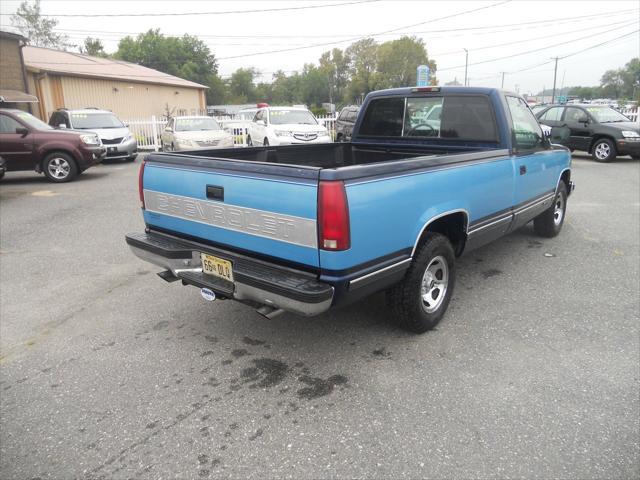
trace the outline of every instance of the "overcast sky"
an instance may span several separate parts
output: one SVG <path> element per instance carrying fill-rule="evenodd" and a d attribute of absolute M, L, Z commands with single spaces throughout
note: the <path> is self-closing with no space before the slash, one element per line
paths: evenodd
<path fill-rule="evenodd" d="M 429 57 L 437 61 L 437 76 L 441 85 L 456 78 L 462 82 L 464 77 L 465 47 L 469 52 L 468 76 L 471 85 L 500 86 L 505 71 L 504 87 L 529 94 L 553 85 L 553 57 L 569 56 L 558 63 L 558 86 L 597 85 L 604 71 L 622 66 L 632 58 L 640 55 L 640 1 L 583 1 L 404 1 L 382 0 L 343 5 L 358 0 L 260 1 L 109 0 L 77 1 L 42 0 L 42 13 L 55 15 L 141 14 L 146 16 L 93 17 L 59 16 L 58 28 L 79 45 L 86 36 L 101 38 L 108 52 L 114 52 L 119 38 L 157 27 L 165 34 L 178 35 L 186 33 L 198 36 L 209 45 L 219 62 L 219 72 L 224 78 L 240 67 L 256 67 L 268 81 L 272 72 L 281 69 L 289 73 L 301 69 L 304 63 L 316 62 L 322 52 L 335 47 L 344 48 L 359 38 L 372 35 L 379 42 L 397 38 L 404 34 L 413 34 L 425 40 Z M 10 14 L 14 13 L 21 1 L 3 0 L 0 4 L 0 23 L 3 28 L 10 25 Z M 205 14 L 211 12 L 290 8 L 324 5 L 320 8 L 248 13 Z M 248 55 L 317 44 L 325 45 L 284 52 Z M 182 14 L 190 12 L 199 13 L 195 15 L 150 16 L 146 14 Z"/>

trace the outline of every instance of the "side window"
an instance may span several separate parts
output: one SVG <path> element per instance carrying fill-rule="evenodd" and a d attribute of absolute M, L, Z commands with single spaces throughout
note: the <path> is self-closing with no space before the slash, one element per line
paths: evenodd
<path fill-rule="evenodd" d="M 8 116 L 4 115 L 0 115 L 0 133 L 16 133 L 16 128 L 20 128 L 24 126 L 12 118 Z"/>
<path fill-rule="evenodd" d="M 357 111 L 352 111 L 348 112 L 346 120 L 349 122 L 353 123 L 356 121 L 357 115 Z"/>
<path fill-rule="evenodd" d="M 564 107 L 552 107 L 543 114 L 540 118 L 541 120 L 552 121 L 560 121 Z"/>
<path fill-rule="evenodd" d="M 538 122 L 526 104 L 522 99 L 517 97 L 507 96 L 507 102 L 511 116 L 513 125 L 513 133 L 514 145 L 517 150 L 528 150 L 543 147 L 543 137 L 541 128 Z"/>
<path fill-rule="evenodd" d="M 401 97 L 392 97 L 390 98 L 378 98 L 371 101 L 367 107 L 360 131 L 360 135 L 367 136 L 398 137 L 402 135 L 405 98 Z"/>
<path fill-rule="evenodd" d="M 338 120 L 343 121 L 347 120 L 349 113 L 346 109 L 343 109 L 340 113 Z"/>
<path fill-rule="evenodd" d="M 55 127 L 60 123 L 59 118 L 59 113 L 55 112 L 51 117 L 49 121 L 49 125 Z"/>
<path fill-rule="evenodd" d="M 443 97 L 417 97 L 407 99 L 404 129 L 404 136 L 435 137 L 439 137 L 441 121 L 439 115 L 434 119 L 429 119 L 431 112 L 435 109 L 440 109 L 443 102 Z"/>
<path fill-rule="evenodd" d="M 574 107 L 567 107 L 565 114 L 565 121 L 568 122 L 577 123 L 581 120 L 588 117 L 587 113 L 581 109 Z"/>
<path fill-rule="evenodd" d="M 261 110 L 256 113 L 256 114 L 253 121 L 256 122 L 264 119 L 263 111 Z"/>
<path fill-rule="evenodd" d="M 466 95 L 452 96 L 445 97 L 441 115 L 441 137 L 471 141 L 498 142 L 497 126 L 491 105 L 487 96 Z M 524 107 L 535 122 L 535 120 L 525 103 Z"/>

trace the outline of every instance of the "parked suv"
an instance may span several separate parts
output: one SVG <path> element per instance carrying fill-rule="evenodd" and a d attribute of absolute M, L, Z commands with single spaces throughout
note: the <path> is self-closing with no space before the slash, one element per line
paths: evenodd
<path fill-rule="evenodd" d="M 342 109 L 336 121 L 336 142 L 343 142 L 350 141 L 352 132 L 360 107 L 356 106 L 347 106 Z"/>
<path fill-rule="evenodd" d="M 65 128 L 79 130 L 90 131 L 98 135 L 107 151 L 106 159 L 122 159 L 130 161 L 134 161 L 137 156 L 137 142 L 130 132 L 128 127 L 111 111 L 94 108 L 75 110 L 60 109 L 53 113 L 48 123 L 55 128 Z"/>
<path fill-rule="evenodd" d="M 562 144 L 574 150 L 588 151 L 597 162 L 609 162 L 615 159 L 616 155 L 629 155 L 635 159 L 640 159 L 640 129 L 638 123 L 634 123 L 627 117 L 607 105 L 551 105 L 536 114 L 539 122 L 552 128 L 551 138 L 553 142 Z"/>
<path fill-rule="evenodd" d="M 0 155 L 5 161 L 6 171 L 17 171 L 34 170 L 39 173 L 44 173 L 48 179 L 54 182 L 67 182 L 88 168 L 102 161 L 106 152 L 96 133 L 70 130 L 56 130 L 27 112 L 15 109 L 0 109 Z"/>
<path fill-rule="evenodd" d="M 322 143 L 331 143 L 331 138 L 327 128 L 320 124 L 312 113 L 304 107 L 266 107 L 258 110 L 253 120 L 249 125 L 247 142 L 249 146 L 258 146 Z"/>

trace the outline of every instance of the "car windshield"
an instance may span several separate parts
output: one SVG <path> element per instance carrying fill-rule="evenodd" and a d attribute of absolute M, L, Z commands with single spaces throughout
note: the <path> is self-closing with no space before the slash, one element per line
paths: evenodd
<path fill-rule="evenodd" d="M 184 118 L 176 120 L 176 131 L 199 131 L 220 130 L 220 127 L 216 120 L 210 117 L 194 117 L 192 118 Z"/>
<path fill-rule="evenodd" d="M 631 121 L 630 119 L 613 109 L 608 107 L 587 107 L 586 110 L 594 117 L 597 122 L 602 123 L 627 122 Z"/>
<path fill-rule="evenodd" d="M 269 112 L 270 118 L 270 123 L 275 125 L 290 124 L 300 124 L 317 125 L 317 121 L 313 115 L 309 111 L 303 110 L 272 110 Z"/>
<path fill-rule="evenodd" d="M 15 114 L 20 120 L 29 125 L 29 126 L 38 130 L 49 130 L 54 128 L 43 122 L 37 118 L 30 114 L 26 112 L 20 112 Z"/>
<path fill-rule="evenodd" d="M 77 129 L 100 129 L 119 128 L 123 128 L 124 124 L 112 113 L 70 113 L 72 128 Z"/>

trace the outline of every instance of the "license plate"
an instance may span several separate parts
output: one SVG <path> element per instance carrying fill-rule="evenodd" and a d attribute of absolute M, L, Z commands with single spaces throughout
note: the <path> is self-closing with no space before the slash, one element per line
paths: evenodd
<path fill-rule="evenodd" d="M 107 151 L 109 152 L 113 152 L 117 151 L 117 147 L 108 147 Z"/>
<path fill-rule="evenodd" d="M 203 273 L 211 275 L 233 282 L 233 276 L 232 263 L 228 261 L 209 254 L 201 253 L 201 260 Z"/>

